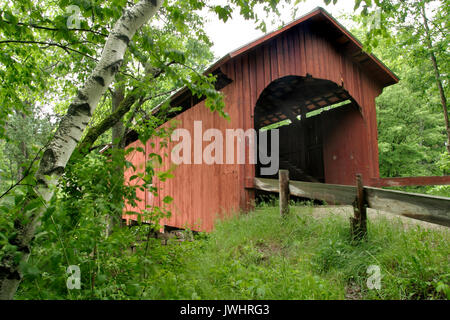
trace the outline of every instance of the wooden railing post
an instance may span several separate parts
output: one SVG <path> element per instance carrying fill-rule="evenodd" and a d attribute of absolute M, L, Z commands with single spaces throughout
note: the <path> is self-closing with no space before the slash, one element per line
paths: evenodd
<path fill-rule="evenodd" d="M 280 215 L 283 216 L 287 215 L 289 212 L 289 197 L 290 193 L 289 188 L 289 171 L 287 170 L 279 170 L 279 197 Z"/>
<path fill-rule="evenodd" d="M 356 177 L 357 190 L 356 199 L 354 203 L 354 217 L 351 218 L 351 230 L 353 239 L 359 240 L 365 237 L 367 233 L 367 218 L 366 199 L 363 184 L 362 174 L 357 174 Z"/>

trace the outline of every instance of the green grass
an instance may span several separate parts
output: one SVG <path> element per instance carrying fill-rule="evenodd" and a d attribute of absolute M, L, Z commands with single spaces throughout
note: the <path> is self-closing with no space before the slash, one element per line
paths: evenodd
<path fill-rule="evenodd" d="M 176 243 L 152 249 L 154 261 L 160 259 L 151 277 L 145 280 L 145 288 L 139 297 L 148 299 L 358 299 L 450 299 L 449 236 L 448 231 L 430 230 L 418 227 L 405 230 L 400 221 L 380 218 L 368 223 L 368 240 L 358 243 L 351 242 L 348 219 L 337 214 L 318 218 L 312 215 L 312 208 L 307 206 L 292 207 L 292 214 L 286 219 L 281 218 L 276 207 L 259 208 L 255 212 L 218 223 L 216 231 L 193 242 Z M 381 290 L 367 288 L 367 268 L 371 265 L 379 265 L 381 273 Z"/>
<path fill-rule="evenodd" d="M 418 227 L 404 227 L 399 220 L 369 216 L 368 238 L 360 243 L 352 242 L 350 235 L 350 224 L 348 218 L 330 209 L 326 214 L 313 214 L 312 204 L 292 206 L 290 215 L 286 218 L 280 218 L 275 202 L 248 214 L 243 214 L 217 224 L 215 231 L 209 234 L 198 234 L 195 241 L 176 242 L 172 240 L 164 247 L 159 239 L 151 239 L 147 243 L 148 224 L 118 230 L 111 236 L 96 243 L 97 255 L 92 254 L 93 242 L 83 242 L 83 237 L 92 238 L 86 230 L 79 234 L 77 239 L 67 238 L 65 246 L 59 247 L 59 241 L 50 242 L 43 237 L 39 238 L 29 263 L 22 268 L 25 276 L 15 299 L 446 299 L 450 298 L 449 230 L 431 230 Z M 73 264 L 81 267 L 81 290 L 66 290 L 66 267 Z M 379 266 L 381 274 L 381 290 L 367 288 L 368 268 L 372 265 Z"/>
<path fill-rule="evenodd" d="M 437 185 L 435 186 L 412 186 L 390 187 L 385 187 L 385 189 L 397 190 L 400 191 L 413 193 L 417 193 L 431 195 L 435 196 L 450 197 L 450 185 Z"/>

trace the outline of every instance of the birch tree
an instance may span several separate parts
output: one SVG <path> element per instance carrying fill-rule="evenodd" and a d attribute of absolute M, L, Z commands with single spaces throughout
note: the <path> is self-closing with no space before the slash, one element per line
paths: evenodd
<path fill-rule="evenodd" d="M 79 91 L 69 107 L 67 114 L 62 120 L 49 147 L 45 150 L 36 175 L 36 193 L 35 197 L 39 197 L 43 202 L 49 201 L 53 194 L 53 187 L 61 175 L 72 153 L 80 139 L 101 97 L 112 82 L 122 63 L 126 49 L 137 30 L 151 18 L 158 10 L 161 5 L 162 0 L 142 0 L 125 12 L 121 18 L 117 21 L 106 42 L 100 60 L 85 84 Z M 3 257 L 2 266 L 0 272 L 0 299 L 12 299 L 21 280 L 21 276 L 18 268 L 19 264 L 10 257 Z M 29 247 L 39 220 L 46 207 L 40 207 L 30 216 L 27 223 L 16 227 L 19 232 L 16 243 L 21 253 L 21 260 L 27 260 L 30 251 Z"/>

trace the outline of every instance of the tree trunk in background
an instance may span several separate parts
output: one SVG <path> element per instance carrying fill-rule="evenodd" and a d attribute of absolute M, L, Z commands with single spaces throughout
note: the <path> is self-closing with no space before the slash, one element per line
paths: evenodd
<path fill-rule="evenodd" d="M 18 163 L 18 180 L 20 180 L 25 177 L 24 176 L 26 169 L 24 166 L 24 164 L 28 159 L 29 155 L 28 154 L 28 150 L 25 141 L 21 141 L 19 145 L 19 148 L 24 161 L 20 161 L 20 163 Z M 26 116 L 23 112 L 19 112 L 19 114 L 24 120 Z"/>
<path fill-rule="evenodd" d="M 429 28 L 424 5 L 422 8 L 422 17 L 424 22 L 424 26 L 427 45 L 430 53 L 430 57 L 433 67 L 435 74 L 436 81 L 439 91 L 441 103 L 443 110 L 446 128 L 447 138 L 447 150 L 450 154 L 450 126 L 448 113 L 447 102 L 441 79 L 441 77 L 436 57 L 434 53 L 430 30 Z"/>
<path fill-rule="evenodd" d="M 27 194 L 29 201 L 39 198 L 48 204 L 54 193 L 52 185 L 56 185 L 93 114 L 101 98 L 114 79 L 122 63 L 128 45 L 137 30 L 151 18 L 159 9 L 163 0 L 141 0 L 129 9 L 124 11 L 123 15 L 115 24 L 105 44 L 99 61 L 95 68 L 70 105 L 67 113 L 62 119 L 54 137 L 42 157 L 39 168 L 35 175 L 36 181 L 35 194 Z M 22 213 L 27 216 L 26 222 L 16 218 L 17 237 L 9 242 L 18 250 L 14 253 L 4 254 L 0 259 L 0 299 L 12 299 L 20 283 L 22 276 L 19 266 L 21 262 L 26 262 L 30 254 L 30 247 L 41 218 L 45 210 L 45 206 L 41 206 L 34 211 Z M 18 260 L 15 254 L 21 254 Z"/>
<path fill-rule="evenodd" d="M 114 227 L 120 224 L 121 221 L 124 201 L 123 200 L 122 187 L 124 183 L 124 162 L 125 160 L 123 151 L 124 147 L 123 143 L 124 127 L 122 120 L 119 120 L 112 128 L 112 156 L 113 162 L 117 164 L 117 165 L 112 175 L 112 191 L 113 199 L 112 199 L 115 209 L 108 218 L 107 234 L 110 235 Z M 114 113 L 120 106 L 124 99 L 124 87 L 118 87 L 112 94 L 111 112 Z"/>

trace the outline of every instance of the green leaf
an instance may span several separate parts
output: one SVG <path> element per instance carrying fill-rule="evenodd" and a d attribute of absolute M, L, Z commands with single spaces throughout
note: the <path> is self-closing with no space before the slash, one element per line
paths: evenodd
<path fill-rule="evenodd" d="M 164 203 L 168 204 L 172 202 L 173 200 L 173 198 L 169 196 L 165 196 L 163 200 Z"/>

